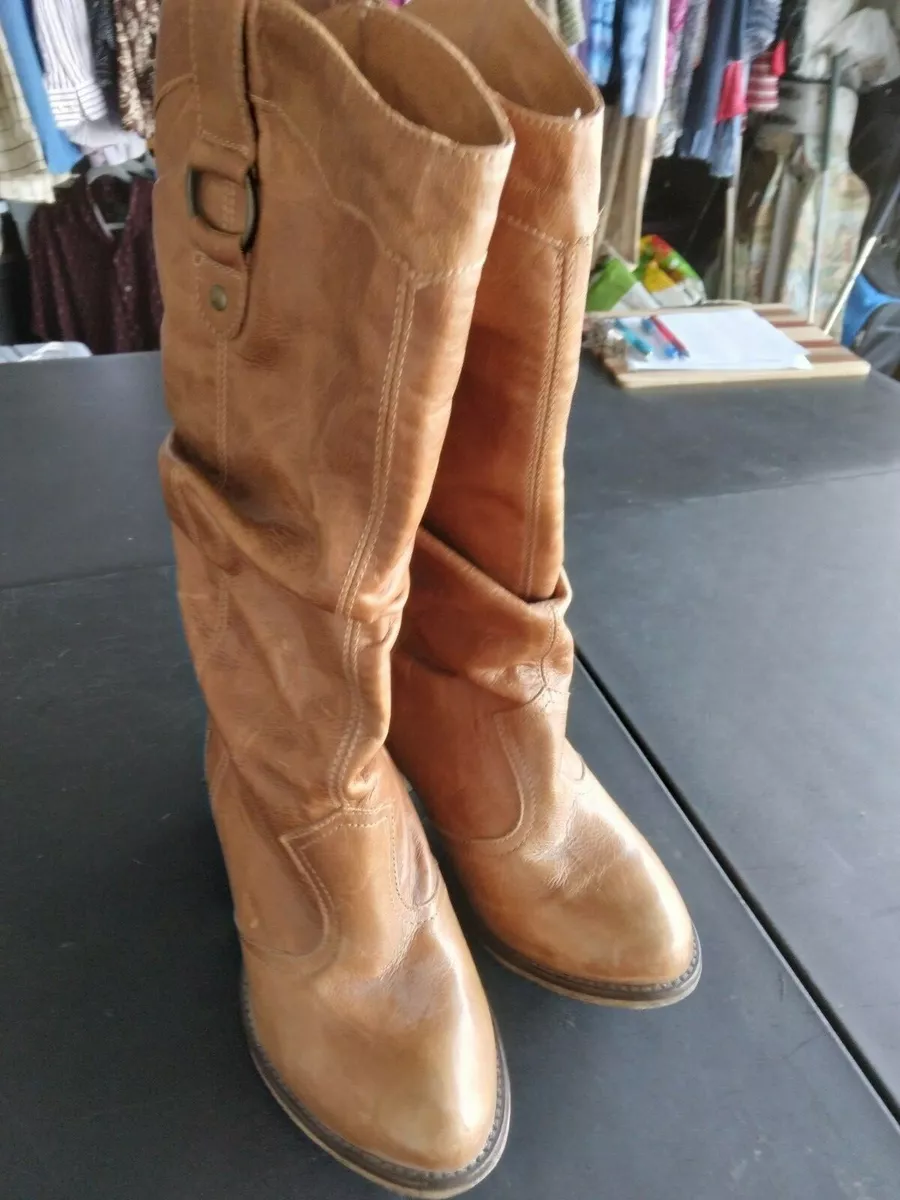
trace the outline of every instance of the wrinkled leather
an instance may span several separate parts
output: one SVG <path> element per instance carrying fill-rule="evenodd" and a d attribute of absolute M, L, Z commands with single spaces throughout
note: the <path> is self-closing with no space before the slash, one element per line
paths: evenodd
<path fill-rule="evenodd" d="M 159 47 L 155 228 L 165 307 L 162 370 L 175 430 L 159 456 L 163 488 L 173 526 L 184 627 L 209 711 L 208 780 L 240 930 L 253 1030 L 273 1070 L 300 1105 L 354 1149 L 441 1179 L 477 1160 L 496 1126 L 499 1054 L 487 1001 L 406 789 L 384 748 L 390 712 L 390 657 L 408 588 L 408 560 L 432 482 L 513 139 L 503 114 L 465 60 L 424 26 L 389 10 L 336 5 L 314 16 L 288 0 L 166 0 Z M 242 249 L 248 167 L 258 180 L 259 220 L 251 247 Z M 188 218 L 185 171 L 199 164 L 198 217 Z"/>
<path fill-rule="evenodd" d="M 434 486 L 413 558 L 411 594 L 395 659 L 391 749 L 447 840 L 454 866 L 492 939 L 528 962 L 572 981 L 573 991 L 606 988 L 607 998 L 638 1001 L 689 976 L 695 965 L 694 934 L 686 908 L 659 859 L 565 740 L 567 705 L 573 669 L 573 643 L 564 620 L 570 592 L 563 570 L 563 450 L 579 359 L 581 322 L 598 208 L 602 102 L 577 65 L 525 0 L 412 0 L 409 11 L 438 28 L 466 53 L 501 100 L 516 134 L 516 146 L 477 299 L 472 331 Z"/>

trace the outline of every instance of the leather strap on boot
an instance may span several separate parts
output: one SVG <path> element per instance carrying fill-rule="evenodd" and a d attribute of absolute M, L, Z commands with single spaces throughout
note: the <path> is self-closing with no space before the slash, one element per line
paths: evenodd
<path fill-rule="evenodd" d="M 231 339 L 240 331 L 246 309 L 248 258 L 258 218 L 258 190 L 256 180 L 256 132 L 248 102 L 246 84 L 245 29 L 248 0 L 190 0 L 188 33 L 197 116 L 197 134 L 190 152 L 185 181 L 186 198 L 191 219 L 191 239 L 195 247 L 196 295 L 204 319 L 216 334 Z M 222 71 L 222 63 L 229 63 L 229 71 Z"/>

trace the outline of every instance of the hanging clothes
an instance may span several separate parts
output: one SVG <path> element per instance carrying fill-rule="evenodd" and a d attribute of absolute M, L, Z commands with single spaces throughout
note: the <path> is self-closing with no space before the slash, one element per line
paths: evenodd
<path fill-rule="evenodd" d="M 675 152 L 676 144 L 682 132 L 685 114 L 694 73 L 702 58 L 706 37 L 709 0 L 687 0 L 683 25 L 674 30 L 674 46 L 670 36 L 670 43 L 674 57 L 659 118 L 656 144 L 654 153 L 656 157 L 669 157 Z M 670 17 L 670 32 L 673 24 Z"/>
<path fill-rule="evenodd" d="M 558 14 L 557 9 L 556 0 L 533 0 L 534 5 L 545 18 L 554 30 L 554 32 L 559 32 Z"/>
<path fill-rule="evenodd" d="M 49 173 L 41 144 L 29 112 L 9 50 L 4 32 L 0 27 L 0 199 L 38 203 L 52 202 L 54 184 L 68 178 L 68 175 L 54 176 Z"/>
<path fill-rule="evenodd" d="M 563 42 L 570 47 L 578 46 L 586 36 L 585 24 L 580 0 L 533 0 L 535 6 L 542 14 Z"/>
<path fill-rule="evenodd" d="M 44 62 L 47 90 L 56 123 L 82 152 L 89 155 L 93 165 L 112 165 L 141 157 L 147 150 L 146 142 L 137 134 L 125 131 L 115 112 L 108 113 L 105 95 L 96 76 L 85 0 L 34 0 L 35 25 Z"/>
<path fill-rule="evenodd" d="M 742 58 L 746 61 L 751 61 L 770 48 L 776 40 L 777 36 L 782 4 L 782 0 L 750 0 L 747 14 L 742 51 Z"/>
<path fill-rule="evenodd" d="M 95 77 L 87 13 L 84 0 L 32 0 L 35 30 L 44 67 L 44 78 L 51 109 L 58 128 L 67 132 L 87 121 L 103 119 L 107 114 L 105 98 Z"/>
<path fill-rule="evenodd" d="M 747 102 L 749 112 L 764 113 L 775 111 L 778 107 L 779 91 L 779 82 L 787 70 L 786 45 L 781 40 L 775 46 L 759 55 L 752 62 L 749 76 Z"/>
<path fill-rule="evenodd" d="M 601 211 L 598 232 L 605 244 L 612 247 L 627 261 L 636 261 L 642 227 L 643 211 L 652 163 L 658 117 L 664 96 L 670 0 L 655 0 L 648 31 L 642 72 L 635 92 L 633 112 L 626 116 L 622 105 L 610 107 L 602 174 Z"/>
<path fill-rule="evenodd" d="M 806 47 L 799 72 L 804 79 L 827 79 L 830 73 L 832 56 L 842 50 L 850 50 L 842 71 L 843 82 L 857 91 L 864 92 L 900 75 L 900 52 L 897 32 L 887 12 L 868 7 L 864 7 L 846 15 L 835 24 L 824 24 L 821 12 L 817 11 L 817 21 L 813 25 L 811 9 L 805 31 Z"/>
<path fill-rule="evenodd" d="M 683 37 L 689 6 L 688 0 L 671 0 L 669 10 L 666 53 L 666 66 L 665 71 L 667 83 L 672 78 L 677 61 Z"/>
<path fill-rule="evenodd" d="M 699 66 L 694 74 L 684 120 L 684 129 L 678 144 L 678 153 L 683 157 L 709 161 L 713 151 L 713 143 L 717 124 L 734 116 L 744 89 L 741 61 L 748 0 L 718 0 L 710 6 L 709 25 L 704 52 Z"/>
<path fill-rule="evenodd" d="M 84 176 L 58 193 L 57 204 L 36 210 L 29 227 L 29 264 L 32 300 L 32 325 L 40 339 L 84 342 L 95 355 L 158 349 L 162 306 L 152 244 L 152 180 L 136 178 L 128 184 L 112 176 L 100 176 L 89 186 Z M 97 216 L 124 200 L 127 205 L 123 230 L 112 234 Z"/>
<path fill-rule="evenodd" d="M 66 175 L 82 156 L 78 148 L 57 128 L 48 99 L 37 49 L 33 38 L 26 0 L 4 0 L 0 7 L 0 22 L 13 66 L 35 130 L 40 140 L 45 162 L 50 173 L 56 175 Z"/>
<path fill-rule="evenodd" d="M 622 116 L 629 117 L 635 114 L 638 91 L 643 75 L 648 46 L 657 0 L 622 0 L 621 15 L 621 31 L 618 50 L 621 79 L 619 106 Z"/>
<path fill-rule="evenodd" d="M 150 139 L 154 131 L 154 69 L 160 12 L 160 0 L 114 0 L 118 58 L 119 113 L 124 127 Z"/>
<path fill-rule="evenodd" d="M 728 64 L 723 81 L 723 88 L 710 157 L 710 172 L 713 177 L 729 179 L 733 177 L 738 167 L 745 117 L 748 110 L 748 87 L 750 62 L 770 46 L 776 37 L 782 0 L 748 0 L 741 44 L 741 62 Z"/>
<path fill-rule="evenodd" d="M 557 0 L 559 32 L 562 40 L 570 48 L 580 45 L 586 37 L 586 26 L 580 0 Z"/>
<path fill-rule="evenodd" d="M 589 0 L 587 32 L 583 61 L 588 73 L 595 84 L 600 87 L 605 87 L 609 81 L 614 55 L 614 30 L 616 7 L 616 0 Z"/>
<path fill-rule="evenodd" d="M 654 0 L 647 40 L 643 69 L 635 100 L 634 116 L 656 120 L 660 114 L 665 92 L 669 18 L 671 0 Z"/>
<path fill-rule="evenodd" d="M 822 182 L 823 135 L 827 87 L 826 83 L 793 81 L 783 86 L 776 119 L 762 122 L 742 170 L 737 223 L 738 268 L 735 278 L 735 297 L 755 302 L 782 302 L 803 313 L 808 305 L 810 270 Z M 836 99 L 827 184 L 828 191 L 816 320 L 823 320 L 848 275 L 858 246 L 868 205 L 868 187 L 850 168 L 849 147 L 857 106 L 857 96 L 850 88 L 840 87 Z"/>
<path fill-rule="evenodd" d="M 91 48 L 96 80 L 103 93 L 109 113 L 118 113 L 118 75 L 116 30 L 113 0 L 87 0 L 87 9 Z"/>
<path fill-rule="evenodd" d="M 787 70 L 793 73 L 798 71 L 805 52 L 805 39 L 804 32 L 807 4 L 807 0 L 783 0 L 776 36 L 779 41 L 785 41 L 788 51 Z"/>
<path fill-rule="evenodd" d="M 72 134 L 79 147 L 88 158 L 93 166 L 118 165 L 135 159 L 139 159 L 146 153 L 148 148 L 146 140 L 138 134 L 124 129 L 118 119 L 105 118 L 99 121 L 83 122 Z"/>

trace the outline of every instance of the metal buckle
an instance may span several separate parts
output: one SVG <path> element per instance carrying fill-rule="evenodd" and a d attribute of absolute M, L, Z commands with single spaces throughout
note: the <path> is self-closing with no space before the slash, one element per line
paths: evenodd
<path fill-rule="evenodd" d="M 256 232 L 258 217 L 258 199 L 256 178 L 252 171 L 248 170 L 244 177 L 245 203 L 245 224 L 240 240 L 241 251 L 246 252 L 251 245 Z M 200 177 L 204 173 L 202 169 L 188 167 L 186 174 L 186 196 L 189 215 L 203 222 L 209 228 L 213 228 L 206 219 L 200 209 L 198 201 L 198 190 Z"/>

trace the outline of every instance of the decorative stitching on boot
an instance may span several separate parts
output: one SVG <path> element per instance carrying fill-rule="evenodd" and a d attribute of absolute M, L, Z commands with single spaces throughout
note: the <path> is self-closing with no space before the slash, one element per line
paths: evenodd
<path fill-rule="evenodd" d="M 526 233 L 539 242 L 559 250 L 566 250 L 585 244 L 593 244 L 594 233 L 583 235 L 573 241 L 573 239 L 555 238 L 527 222 L 506 213 L 500 212 L 497 219 L 502 222 Z"/>
<path fill-rule="evenodd" d="M 559 345 L 559 330 L 562 308 L 564 265 L 564 259 L 561 253 L 556 253 L 553 300 L 554 318 L 554 330 L 545 357 L 533 432 L 527 484 L 528 504 L 526 515 L 527 523 L 524 540 L 525 553 L 520 588 L 521 595 L 527 599 L 531 595 L 537 535 L 537 511 L 540 483 L 543 477 L 543 462 L 552 405 L 553 386 L 557 373 Z"/>
<path fill-rule="evenodd" d="M 236 8 L 232 40 L 232 62 L 233 84 L 236 96 L 245 98 L 247 91 L 245 76 L 246 66 L 244 50 L 246 9 Z M 246 141 L 245 145 L 231 143 L 219 138 L 221 143 L 248 157 L 254 141 L 254 131 L 251 125 L 246 104 L 239 102 L 237 106 L 239 119 Z"/>
<path fill-rule="evenodd" d="M 198 138 L 202 136 L 202 118 L 200 100 L 199 75 L 197 69 L 195 3 L 188 3 L 188 39 L 191 68 L 191 83 L 194 96 L 195 118 L 196 130 Z"/>
<path fill-rule="evenodd" d="M 228 479 L 228 417 L 227 408 L 228 404 L 227 387 L 227 344 L 223 338 L 219 337 L 216 343 L 216 449 L 217 471 L 219 476 L 217 487 L 219 491 L 225 491 Z"/>
<path fill-rule="evenodd" d="M 542 692 L 552 690 L 549 682 L 546 676 L 546 662 L 556 644 L 559 628 L 559 616 L 556 608 L 551 608 L 552 626 L 550 637 L 547 647 L 542 656 L 539 667 L 543 686 Z"/>
<path fill-rule="evenodd" d="M 154 103 L 154 112 L 158 111 L 160 106 L 165 98 L 179 87 L 186 83 L 190 85 L 193 81 L 193 76 L 188 72 L 174 78 L 170 80 L 157 91 Z"/>
<path fill-rule="evenodd" d="M 351 715 L 337 758 L 338 768 L 332 778 L 333 798 L 341 804 L 335 784 L 344 787 L 349 766 L 362 728 L 363 716 L 359 682 L 359 653 L 361 634 L 360 625 L 351 615 L 381 530 L 389 496 L 396 432 L 398 403 L 412 325 L 416 292 L 405 272 L 397 284 L 391 342 L 387 356 L 378 413 L 375 461 L 373 465 L 373 491 L 366 522 L 339 595 L 338 606 L 353 627 L 352 648 L 345 635 L 343 659 L 345 674 L 351 689 Z"/>
<path fill-rule="evenodd" d="M 301 858 L 307 869 L 315 876 L 325 893 L 330 896 L 327 887 L 318 875 L 309 859 L 308 852 L 311 847 L 324 841 L 347 829 L 363 829 L 370 830 L 387 823 L 394 883 L 394 893 L 391 897 L 392 908 L 399 916 L 403 916 L 403 909 L 407 907 L 401 897 L 394 853 L 395 824 L 392 806 L 385 804 L 373 809 L 345 809 L 324 822 L 322 827 L 311 836 L 306 836 L 303 831 L 286 834 L 279 839 L 294 859 Z"/>
<path fill-rule="evenodd" d="M 386 357 L 378 408 L 375 447 L 375 458 L 372 469 L 373 481 L 372 495 L 365 523 L 344 578 L 337 602 L 337 609 L 350 617 L 359 586 L 359 565 L 367 546 L 376 518 L 376 507 L 379 503 L 384 471 L 385 443 L 387 432 L 389 406 L 393 393 L 393 385 L 399 354 L 403 314 L 408 286 L 407 278 L 402 278 L 398 281 L 392 319 L 391 339 Z"/>

